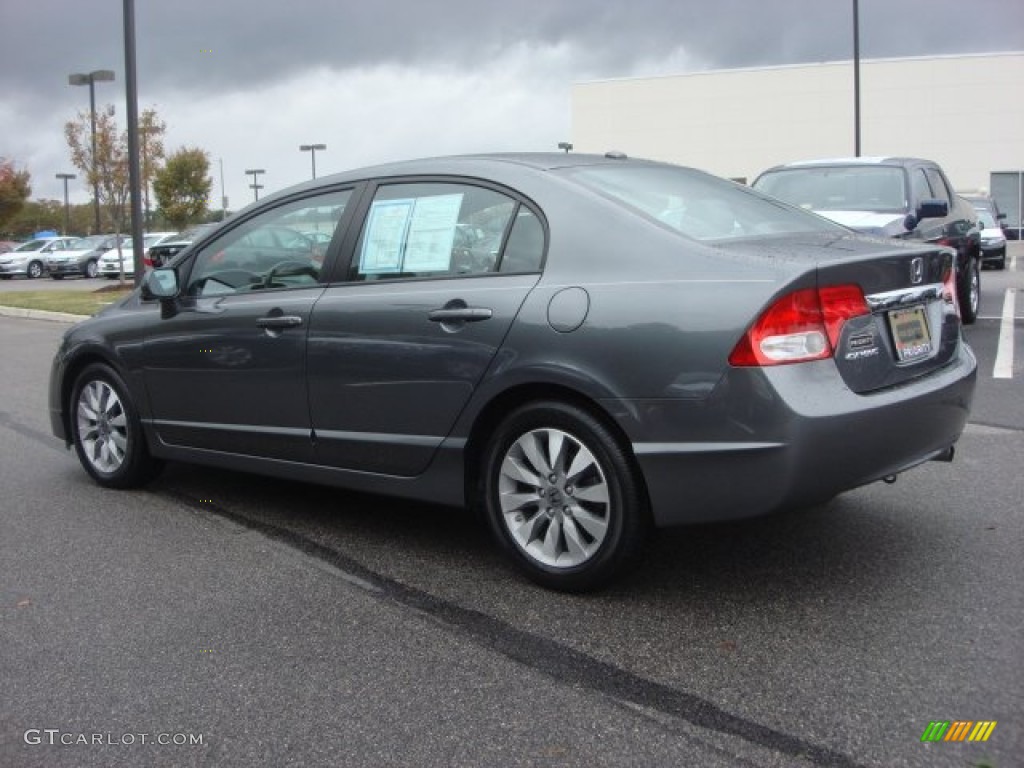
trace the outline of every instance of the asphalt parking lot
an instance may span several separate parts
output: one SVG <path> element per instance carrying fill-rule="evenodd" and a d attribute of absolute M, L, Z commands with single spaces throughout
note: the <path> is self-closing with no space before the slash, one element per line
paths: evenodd
<path fill-rule="evenodd" d="M 952 464 L 930 463 L 899 478 L 848 493 L 819 508 L 744 523 L 661 532 L 639 569 L 605 592 L 581 598 L 546 592 L 518 578 L 492 546 L 482 526 L 464 512 L 208 469 L 173 466 L 147 491 L 121 493 L 99 489 L 48 431 L 45 382 L 62 324 L 2 316 L 0 511 L 0 766 L 225 765 L 991 766 L 1011 768 L 1024 752 L 1024 475 L 1024 301 L 1005 319 L 1005 308 L 1024 288 L 1024 248 L 1014 242 L 1012 269 L 983 272 L 982 317 L 965 332 L 980 361 L 973 416 Z M 985 743 L 921 743 L 924 730 L 935 720 L 997 722 Z M 5 290 L 103 286 L 108 280 L 17 281 L 0 283 L 0 305 Z"/>

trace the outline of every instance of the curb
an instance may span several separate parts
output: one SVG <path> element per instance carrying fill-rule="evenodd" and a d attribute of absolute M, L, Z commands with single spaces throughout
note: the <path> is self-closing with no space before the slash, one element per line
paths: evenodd
<path fill-rule="evenodd" d="M 78 315 L 67 313 L 15 307 L 0 306 L 0 316 L 23 318 L 71 324 L 87 319 L 87 315 Z"/>

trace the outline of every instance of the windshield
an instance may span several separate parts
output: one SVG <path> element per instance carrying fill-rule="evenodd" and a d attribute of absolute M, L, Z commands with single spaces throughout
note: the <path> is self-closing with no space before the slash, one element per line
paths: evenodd
<path fill-rule="evenodd" d="M 978 210 L 979 219 L 983 229 L 993 229 L 998 227 L 993 216 L 987 211 Z"/>
<path fill-rule="evenodd" d="M 579 182 L 695 239 L 713 240 L 762 235 L 807 232 L 836 231 L 837 226 L 816 216 L 807 214 L 752 191 L 745 187 L 696 170 L 669 166 L 629 166 L 619 167 L 602 165 L 567 168 L 563 172 Z"/>
<path fill-rule="evenodd" d="M 817 211 L 854 211 L 903 212 L 908 208 L 903 168 L 889 166 L 822 166 L 787 168 L 766 172 L 753 183 L 757 190 L 802 208 Z"/>
<path fill-rule="evenodd" d="M 75 248 L 81 250 L 90 249 L 95 249 L 101 247 L 109 238 L 105 235 L 94 235 L 81 238 L 75 242 Z"/>
<path fill-rule="evenodd" d="M 15 248 L 13 252 L 20 252 L 39 251 L 51 241 L 47 239 L 39 239 L 35 240 L 29 241 Z"/>

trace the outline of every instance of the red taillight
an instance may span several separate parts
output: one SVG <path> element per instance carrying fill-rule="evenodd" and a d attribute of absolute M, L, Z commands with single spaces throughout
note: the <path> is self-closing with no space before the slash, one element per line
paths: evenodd
<path fill-rule="evenodd" d="M 956 274 L 951 265 L 947 265 L 944 270 L 942 279 L 943 287 L 943 296 L 945 303 L 951 307 L 958 317 L 960 316 L 960 310 L 957 296 L 956 283 Z"/>
<path fill-rule="evenodd" d="M 802 289 L 783 296 L 768 308 L 740 340 L 729 357 L 730 364 L 737 366 L 766 366 L 810 361 L 830 358 L 839 340 L 843 325 L 850 318 L 869 314 L 870 310 L 858 285 L 844 285 Z"/>

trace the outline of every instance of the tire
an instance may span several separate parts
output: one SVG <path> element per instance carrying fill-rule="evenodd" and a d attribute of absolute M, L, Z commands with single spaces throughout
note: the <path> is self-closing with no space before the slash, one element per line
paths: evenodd
<path fill-rule="evenodd" d="M 87 262 L 85 269 L 85 276 L 89 278 L 95 278 L 98 273 L 98 268 L 96 260 L 91 260 Z"/>
<path fill-rule="evenodd" d="M 969 325 L 974 323 L 978 315 L 980 300 L 980 268 L 978 259 L 971 258 L 969 267 L 958 292 L 961 312 L 961 319 L 964 325 Z"/>
<path fill-rule="evenodd" d="M 634 561 L 642 546 L 650 519 L 639 476 L 631 457 L 601 422 L 579 407 L 559 402 L 539 402 L 521 406 L 503 421 L 493 435 L 484 453 L 481 504 L 494 537 L 519 569 L 530 579 L 545 587 L 570 593 L 597 589 Z"/>
<path fill-rule="evenodd" d="M 150 456 L 139 418 L 123 380 L 114 370 L 105 364 L 95 363 L 86 367 L 78 376 L 72 389 L 68 409 L 72 440 L 79 459 L 87 473 L 101 486 L 121 489 L 138 487 L 153 479 L 162 467 L 162 463 Z"/>
<path fill-rule="evenodd" d="M 999 259 L 994 262 L 995 269 L 1000 270 L 1005 270 L 1006 266 L 1006 253 L 1005 249 L 1004 249 Z"/>
<path fill-rule="evenodd" d="M 26 268 L 26 277 L 29 279 L 36 279 L 41 277 L 44 273 L 44 268 L 41 262 L 37 261 L 31 261 Z"/>

